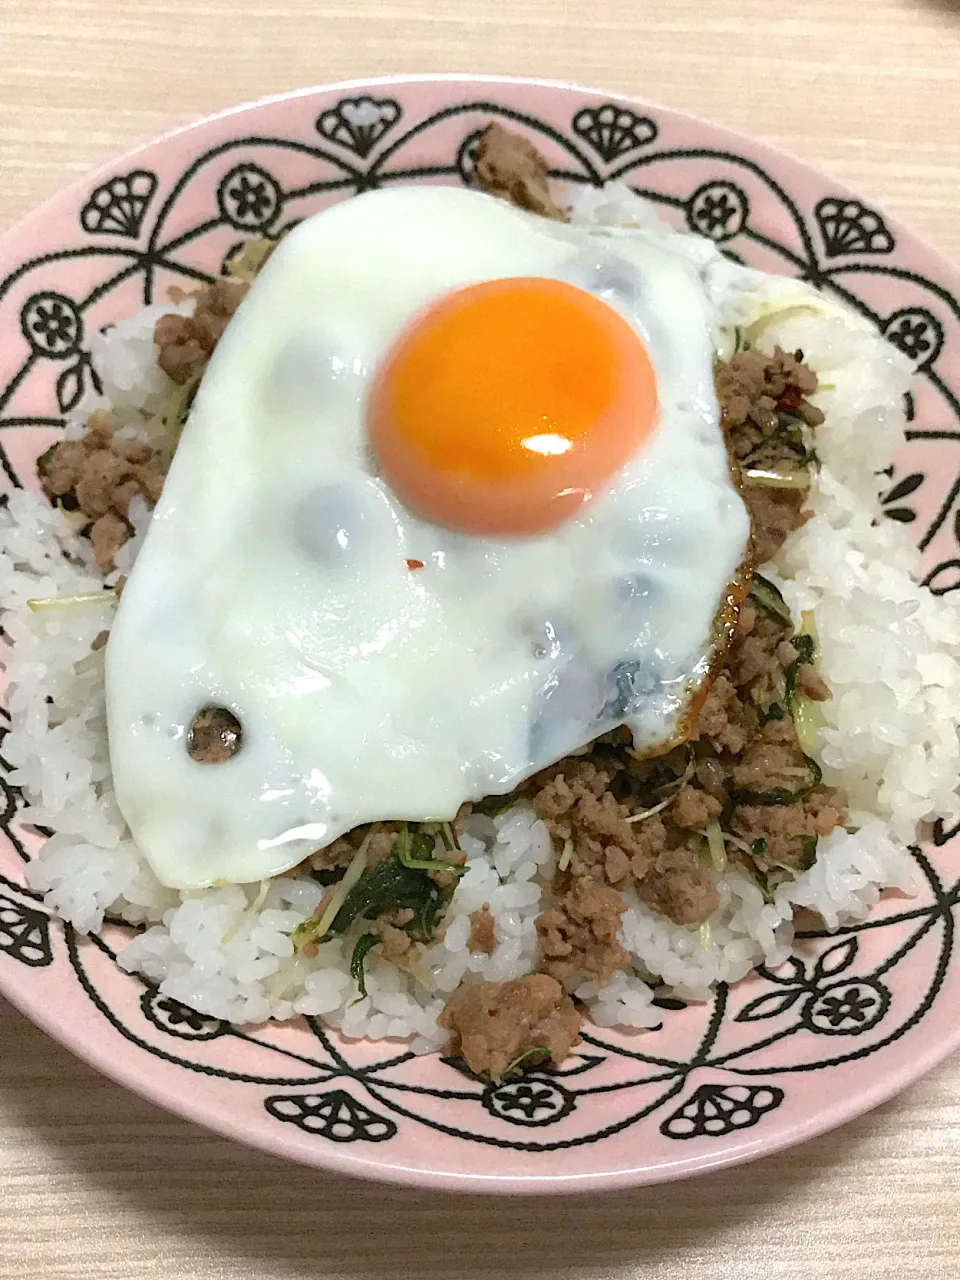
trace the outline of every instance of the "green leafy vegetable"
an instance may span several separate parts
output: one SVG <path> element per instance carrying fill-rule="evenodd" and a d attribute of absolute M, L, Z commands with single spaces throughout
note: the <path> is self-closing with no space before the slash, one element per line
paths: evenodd
<path fill-rule="evenodd" d="M 816 858 L 817 845 L 818 841 L 815 835 L 801 837 L 801 847 L 802 851 L 801 860 L 799 866 L 799 871 L 807 871 L 812 867 Z"/>
<path fill-rule="evenodd" d="M 365 871 L 346 896 L 328 932 L 332 936 L 341 936 L 359 919 L 373 920 L 389 910 L 411 910 L 414 918 L 403 927 L 415 940 L 425 942 L 431 938 L 438 919 L 449 897 L 449 891 L 438 886 L 430 876 L 427 870 L 441 870 L 459 874 L 465 868 L 437 860 L 415 857 L 412 837 L 408 827 L 400 830 L 388 857 L 377 865 Z M 421 853 L 423 845 L 418 843 L 416 851 Z M 432 847 L 432 839 L 423 837 Z"/>
<path fill-rule="evenodd" d="M 515 797 L 512 793 L 505 796 L 490 796 L 471 803 L 472 812 L 493 818 L 505 812 L 514 802 Z"/>
<path fill-rule="evenodd" d="M 663 756 L 639 760 L 631 778 L 637 789 L 632 801 L 641 807 L 641 811 L 633 814 L 628 821 L 637 822 L 663 809 L 679 792 L 692 775 L 696 766 L 696 758 L 692 747 L 687 743 L 683 748 L 679 748 Z"/>
<path fill-rule="evenodd" d="M 780 721 L 784 719 L 786 714 L 782 705 L 776 702 L 772 702 L 766 707 L 760 707 L 758 712 L 760 724 L 762 725 L 772 721 Z"/>
<path fill-rule="evenodd" d="M 795 790 L 788 787 L 775 787 L 769 790 L 759 791 L 748 789 L 737 789 L 732 792 L 732 799 L 738 804 L 770 806 L 795 803 L 810 794 L 822 779 L 822 772 L 815 760 L 805 754 L 801 756 L 805 764 L 796 770 L 799 780 Z"/>
<path fill-rule="evenodd" d="M 312 879 L 323 886 L 328 887 L 337 883 L 343 878 L 343 867 L 331 867 L 333 868 L 312 869 L 310 873 Z"/>
<path fill-rule="evenodd" d="M 760 609 L 765 614 L 792 628 L 793 622 L 789 608 L 775 585 L 758 573 L 752 577 L 749 592 L 749 596 Z"/>
<path fill-rule="evenodd" d="M 796 685 L 799 672 L 802 667 L 813 663 L 816 650 L 816 639 L 810 634 L 797 634 L 792 637 L 791 643 L 797 654 L 796 658 L 786 669 L 785 674 L 787 702 L 791 707 L 796 697 Z"/>
<path fill-rule="evenodd" d="M 433 836 L 421 831 L 411 833 L 408 827 L 404 826 L 398 834 L 392 850 L 404 867 L 411 869 L 441 871 L 457 875 L 462 874 L 465 869 L 462 865 L 433 858 L 435 844 Z"/>
<path fill-rule="evenodd" d="M 357 984 L 360 993 L 358 999 L 364 999 L 367 995 L 364 966 L 369 952 L 381 942 L 380 936 L 373 933 L 364 933 L 357 940 L 352 953 L 349 970 L 351 976 Z"/>

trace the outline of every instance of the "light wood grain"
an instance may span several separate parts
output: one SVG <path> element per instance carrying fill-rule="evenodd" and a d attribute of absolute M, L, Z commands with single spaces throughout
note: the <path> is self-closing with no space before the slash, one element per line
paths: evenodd
<path fill-rule="evenodd" d="M 0 1280 L 64 1277 L 175 1280 L 387 1278 L 561 1277 L 579 1280 L 704 1277 L 716 1280 L 916 1278 L 954 1280 L 960 1272 L 960 1062 L 955 1061 L 877 1112 L 801 1149 L 697 1182 L 592 1200 L 491 1202 L 363 1186 L 280 1164 L 167 1116 L 89 1071 L 7 1007 L 0 1007 Z M 0 0 L 0 229 L 92 165 L 181 122 L 245 99 L 327 80 L 404 71 L 469 70 L 572 78 L 692 110 L 775 140 L 811 159 L 960 258 L 960 7 L 952 0 L 660 0 L 486 0 L 126 0 Z"/>

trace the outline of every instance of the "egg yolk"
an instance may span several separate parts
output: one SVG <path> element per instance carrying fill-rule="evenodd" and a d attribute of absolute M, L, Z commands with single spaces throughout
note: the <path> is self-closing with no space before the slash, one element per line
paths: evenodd
<path fill-rule="evenodd" d="M 407 507 L 434 523 L 473 535 L 528 535 L 542 533 L 577 513 L 636 452 L 656 424 L 657 385 L 647 350 L 628 322 L 606 303 L 569 283 L 539 278 L 509 278 L 459 289 L 427 308 L 399 338 L 372 382 L 367 429 L 384 478 Z"/>

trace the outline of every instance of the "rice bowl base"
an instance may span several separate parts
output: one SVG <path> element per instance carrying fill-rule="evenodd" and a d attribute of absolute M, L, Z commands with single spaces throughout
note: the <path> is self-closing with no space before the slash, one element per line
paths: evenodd
<path fill-rule="evenodd" d="M 375 1176 L 466 1188 L 556 1190 L 663 1180 L 774 1149 L 845 1119 L 893 1092 L 948 1050 L 957 1039 L 947 1014 L 954 882 L 948 833 L 940 827 L 934 849 L 884 874 L 910 888 L 916 898 L 881 903 L 866 924 L 802 942 L 803 965 L 720 989 L 710 1005 L 666 1012 L 637 990 L 620 992 L 611 1019 L 664 1029 L 634 1035 L 591 1026 L 580 1050 L 558 1072 L 536 1072 L 521 1086 L 485 1086 L 437 1059 L 412 1059 L 403 1044 L 377 1045 L 332 1035 L 319 1021 L 334 993 L 317 990 L 309 1024 L 235 1033 L 202 1004 L 190 987 L 159 993 L 122 974 L 111 954 L 130 934 L 119 925 L 105 925 L 98 941 L 84 941 L 52 924 L 25 882 L 15 844 L 1 855 L 0 986 L 43 1026 L 123 1082 L 193 1118 L 295 1159 Z M 460 155 L 454 144 L 495 114 L 525 126 L 559 169 L 578 156 L 587 183 L 614 174 L 594 119 L 608 109 L 635 138 L 636 181 L 697 230 L 705 187 L 740 192 L 750 217 L 730 244 L 751 263 L 773 271 L 778 256 L 749 233 L 781 245 L 780 271 L 801 252 L 835 259 L 824 209 L 830 199 L 853 203 L 808 169 L 718 129 L 657 109 L 635 107 L 586 90 L 521 82 L 442 79 L 336 87 L 255 106 L 173 136 L 65 194 L 4 241 L 0 260 L 6 273 L 43 252 L 96 188 L 137 166 L 168 192 L 198 158 L 223 145 L 228 149 L 198 165 L 173 202 L 182 223 L 199 222 L 211 198 L 222 216 L 216 229 L 190 242 L 189 260 L 215 269 L 240 232 L 227 188 L 236 167 L 257 165 L 280 190 L 296 189 L 305 158 L 288 144 L 315 145 L 317 119 L 324 153 L 378 166 L 393 141 L 388 172 Z M 914 440 L 898 458 L 894 477 L 922 475 L 907 501 L 928 543 L 922 570 L 940 591 L 951 581 L 937 475 L 955 472 L 950 441 L 923 435 L 942 424 L 957 337 L 945 318 L 934 380 L 923 378 L 914 393 Z M 39 420 L 55 417 L 59 355 L 40 355 L 7 398 L 6 414 L 31 421 L 2 431 L 12 468 L 26 478 L 37 454 L 54 438 Z M 9 334 L 0 383 L 15 376 L 25 347 L 15 325 L 41 293 L 84 296 L 79 266 L 37 263 L 26 293 L 13 289 L 0 314 Z M 96 329 L 142 307 L 142 278 L 121 282 L 82 316 L 87 345 L 96 359 Z M 883 262 L 950 286 L 951 270 L 906 234 L 880 221 L 892 244 Z M 861 311 L 886 317 L 909 309 L 905 283 L 859 271 L 866 281 Z M 508 817 L 517 829 L 497 832 L 502 864 L 537 864 L 535 827 L 522 813 Z M 349 122 L 365 99 L 377 140 L 362 157 Z M 378 1033 L 397 1034 L 395 992 L 382 991 Z M 158 201 L 145 205 L 142 232 L 162 241 Z M 635 915 L 636 947 L 658 945 L 647 922 Z M 711 152 L 713 157 L 655 160 L 661 150 Z M 82 654 L 103 623 L 90 616 L 91 636 L 76 636 Z M 260 1016 L 256 1009 L 216 1008 L 231 1017 Z M 244 150 L 246 132 L 274 140 Z M 49 595 L 63 589 L 64 578 L 51 568 Z M 534 904 L 511 901 L 505 908 L 521 915 Z M 145 915 L 161 909 L 143 889 Z M 173 282 L 173 268 L 161 268 L 162 288 Z M 869 267 L 873 249 L 852 260 Z M 771 185 L 793 194 L 785 203 Z M 936 717 L 933 702 L 918 715 Z"/>

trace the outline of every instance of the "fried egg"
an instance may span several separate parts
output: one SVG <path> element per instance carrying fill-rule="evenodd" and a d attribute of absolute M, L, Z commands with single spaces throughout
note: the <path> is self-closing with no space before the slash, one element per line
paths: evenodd
<path fill-rule="evenodd" d="M 710 656 L 715 620 L 748 546 L 748 514 L 730 476 L 712 381 L 718 317 L 696 263 L 654 236 L 549 222 L 471 190 L 411 186 L 367 193 L 303 221 L 273 252 L 222 338 L 201 383 L 163 492 L 122 598 L 107 651 L 107 712 L 115 796 L 134 837 L 162 883 L 182 889 L 275 876 L 358 824 L 383 819 L 451 819 L 463 801 L 511 791 L 521 780 L 611 728 L 626 723 L 639 747 L 653 752 L 674 740 Z"/>

